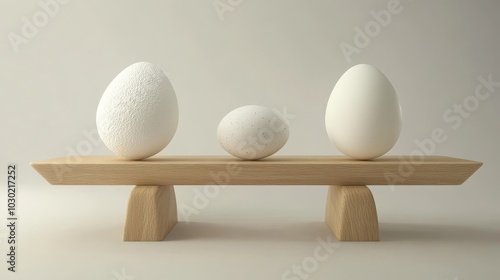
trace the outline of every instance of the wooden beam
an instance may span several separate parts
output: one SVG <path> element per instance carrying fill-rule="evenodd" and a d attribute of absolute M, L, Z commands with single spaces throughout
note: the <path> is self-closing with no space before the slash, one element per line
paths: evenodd
<path fill-rule="evenodd" d="M 172 156 L 154 157 L 139 161 L 132 161 L 113 156 L 91 156 L 87 157 L 66 157 L 33 162 L 32 166 L 50 183 L 56 185 L 457 185 L 461 184 L 481 166 L 480 162 L 441 156 L 425 156 L 421 158 L 413 159 L 408 156 L 386 156 L 368 161 L 361 161 L 339 156 L 273 156 L 262 160 L 246 161 L 227 156 Z"/>

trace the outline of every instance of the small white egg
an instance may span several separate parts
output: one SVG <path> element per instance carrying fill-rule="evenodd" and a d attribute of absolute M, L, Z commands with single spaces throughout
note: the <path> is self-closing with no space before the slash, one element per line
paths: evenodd
<path fill-rule="evenodd" d="M 261 159 L 269 156 L 280 150 L 287 142 L 289 135 L 289 127 L 287 122 L 281 115 L 266 107 L 255 105 L 247 105 L 236 109 L 227 114 L 220 122 L 217 131 L 217 136 L 219 144 L 230 154 L 241 159 L 252 160 Z"/>
<path fill-rule="evenodd" d="M 381 71 L 369 64 L 359 64 L 348 69 L 337 82 L 330 96 L 326 110 L 325 118 L 326 130 L 331 141 L 341 153 L 355 159 L 366 160 L 376 158 L 388 152 L 396 143 L 402 128 L 402 115 L 398 97 L 391 83 Z"/>
<path fill-rule="evenodd" d="M 102 96 L 97 109 L 96 118 L 97 130 L 105 145 L 116 154 L 128 159 L 135 160 L 143 159 L 158 153 L 167 146 L 172 139 L 176 131 L 178 122 L 178 106 L 175 92 L 166 74 L 156 65 L 146 62 L 139 62 L 129 66 L 117 75 L 108 86 Z"/>

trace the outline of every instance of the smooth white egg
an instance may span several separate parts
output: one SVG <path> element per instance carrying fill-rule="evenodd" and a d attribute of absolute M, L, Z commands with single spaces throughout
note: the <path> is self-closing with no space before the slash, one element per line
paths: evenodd
<path fill-rule="evenodd" d="M 366 64 L 359 64 L 347 70 L 337 82 L 330 96 L 326 110 L 325 120 L 326 130 L 331 141 L 341 153 L 355 159 L 366 160 L 376 158 L 385 154 L 393 147 L 399 137 L 402 127 L 402 115 L 398 97 L 391 83 L 383 73 L 373 66 Z"/>
<path fill-rule="evenodd" d="M 287 121 L 278 113 L 266 107 L 255 105 L 248 105 L 236 109 L 227 114 L 220 122 L 217 131 L 217 136 L 219 144 L 230 154 L 241 159 L 254 160 L 264 158 L 269 156 L 280 150 L 287 142 L 289 135 L 289 127 Z"/>
<path fill-rule="evenodd" d="M 175 92 L 166 74 L 156 65 L 146 62 L 139 62 L 129 66 L 117 75 L 107 87 L 101 98 L 97 109 L 96 118 L 97 130 L 102 140 L 107 147 L 116 154 L 128 159 L 135 160 L 143 159 L 156 154 L 166 147 L 172 139 L 176 131 L 178 122 L 178 106 Z"/>

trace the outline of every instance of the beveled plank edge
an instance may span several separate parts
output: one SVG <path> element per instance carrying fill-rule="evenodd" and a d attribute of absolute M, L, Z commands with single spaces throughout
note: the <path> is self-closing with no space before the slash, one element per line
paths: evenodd
<path fill-rule="evenodd" d="M 390 184 L 386 181 L 381 181 L 380 178 L 374 179 L 364 179 L 357 181 L 354 179 L 325 181 L 325 179 L 302 179 L 302 181 L 286 176 L 285 182 L 273 182 L 277 179 L 272 180 L 268 178 L 255 180 L 255 178 L 248 179 L 248 175 L 244 179 L 238 178 L 237 183 L 221 185 L 327 185 L 332 184 L 355 185 L 363 184 L 368 185 L 461 185 L 482 166 L 482 162 L 458 159 L 462 162 L 428 162 L 424 164 L 428 167 L 433 165 L 442 167 L 456 165 L 468 168 L 460 172 L 461 176 L 451 176 L 455 178 L 448 178 L 443 182 L 433 178 L 439 175 L 432 174 L 431 182 L 416 178 L 420 176 L 406 178 L 403 182 L 395 184 Z M 185 180 L 180 181 L 160 179 L 148 181 L 143 179 L 132 180 L 128 179 L 124 181 L 120 176 L 127 176 L 121 173 L 113 178 L 106 178 L 97 182 L 88 182 L 87 175 L 83 175 L 69 176 L 72 178 L 56 178 L 57 168 L 83 168 L 96 165 L 89 163 L 77 163 L 68 166 L 58 163 L 47 163 L 31 162 L 32 167 L 51 184 L 56 185 L 133 185 L 156 184 L 162 185 L 166 184 L 177 185 L 214 185 L 209 178 L 200 182 L 192 182 L 186 183 Z M 192 167 L 212 165 L 208 163 L 190 164 L 181 164 L 173 163 L 173 165 L 194 166 Z M 338 165 L 343 165 L 344 167 L 349 164 L 339 163 L 327 163 L 321 162 L 323 166 Z M 155 166 L 165 167 L 169 165 L 160 162 Z M 254 168 L 262 164 L 252 164 L 245 167 Z M 274 162 L 273 166 L 282 165 L 280 162 Z M 305 163 L 297 163 L 296 165 L 310 165 Z M 134 168 L 134 165 L 127 165 L 127 168 Z M 121 164 L 113 164 L 117 169 Z M 394 162 L 389 163 L 394 169 Z M 142 162 L 138 162 L 140 166 L 144 166 Z M 417 166 L 423 164 L 414 164 Z M 361 164 L 356 162 L 358 166 Z"/>
<path fill-rule="evenodd" d="M 57 179 L 53 172 L 47 171 L 42 168 L 38 172 L 51 184 L 56 185 L 151 185 L 217 185 L 298 185 L 312 185 L 310 186 L 335 184 L 344 185 L 358 185 L 362 184 L 367 185 L 393 186 L 412 185 L 446 185 L 450 186 L 463 184 L 477 170 L 478 166 L 476 168 L 461 172 L 461 176 L 452 176 L 453 178 L 445 177 L 447 178 L 439 177 L 439 179 L 429 179 L 429 182 L 426 182 L 420 178 L 410 177 L 399 183 L 391 184 L 381 178 L 376 180 L 372 179 L 346 180 L 330 180 L 318 179 L 314 181 L 310 179 L 299 180 L 295 179 L 285 178 L 286 181 L 281 180 L 275 181 L 268 179 L 259 179 L 251 178 L 241 179 L 239 178 L 231 183 L 225 184 L 216 183 L 209 179 L 197 182 L 192 181 L 187 183 L 185 179 L 180 181 L 165 179 L 150 180 L 148 179 L 141 179 L 131 180 L 122 178 L 123 174 L 96 181 L 88 180 L 86 175 L 67 177 L 63 179 Z M 436 178 L 437 174 L 431 177 Z"/>

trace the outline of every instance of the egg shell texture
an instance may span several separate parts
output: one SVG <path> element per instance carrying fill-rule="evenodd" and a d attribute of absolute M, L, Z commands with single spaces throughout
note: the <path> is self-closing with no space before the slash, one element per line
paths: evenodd
<path fill-rule="evenodd" d="M 167 76 L 158 66 L 145 62 L 140 62 L 131 65 L 116 76 L 106 89 L 99 103 L 96 118 L 98 132 L 106 146 L 115 153 L 128 159 L 141 159 L 149 157 L 161 151 L 172 139 L 177 128 L 178 118 L 178 110 L 177 99 L 173 88 Z"/>
<path fill-rule="evenodd" d="M 227 114 L 220 122 L 217 131 L 217 137 L 220 144 L 227 152 L 236 157 L 251 160 L 259 159 L 267 157 L 279 151 L 287 142 L 289 135 L 289 126 L 282 116 L 265 107 L 256 105 L 248 105 L 236 109 Z"/>

